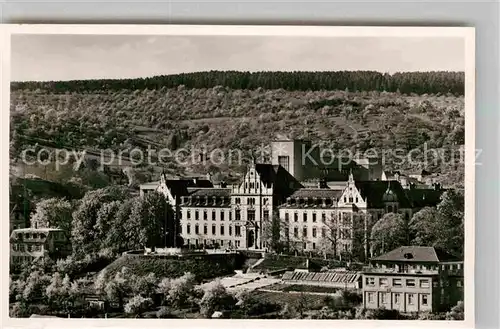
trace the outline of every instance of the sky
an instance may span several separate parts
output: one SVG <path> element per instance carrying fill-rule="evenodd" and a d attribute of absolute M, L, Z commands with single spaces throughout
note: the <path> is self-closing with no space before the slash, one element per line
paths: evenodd
<path fill-rule="evenodd" d="M 405 71 L 465 71 L 465 39 L 448 37 L 347 37 L 233 36 L 175 36 L 73 35 L 12 35 L 11 80 L 16 81 L 71 80 L 77 79 L 116 78 L 130 78 L 213 70 L 264 71 L 326 71 L 349 70 L 371 70 L 390 73 Z"/>

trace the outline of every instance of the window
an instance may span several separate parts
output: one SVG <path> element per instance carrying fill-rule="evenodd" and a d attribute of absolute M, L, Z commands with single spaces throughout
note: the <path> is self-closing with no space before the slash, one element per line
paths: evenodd
<path fill-rule="evenodd" d="M 220 235 L 224 236 L 223 235 L 225 234 L 224 225 L 221 225 L 220 228 Z"/>
<path fill-rule="evenodd" d="M 388 285 L 388 279 L 386 278 L 379 278 L 379 283 L 380 287 L 387 287 Z"/>
<path fill-rule="evenodd" d="M 25 245 L 24 244 L 20 244 L 19 247 L 19 251 L 24 252 L 25 250 Z"/>
<path fill-rule="evenodd" d="M 228 231 L 229 236 L 232 236 L 232 226 L 229 226 L 229 233 Z"/>
<path fill-rule="evenodd" d="M 241 236 L 241 227 L 238 225 L 236 225 L 235 228 L 235 235 L 239 237 Z"/>
<path fill-rule="evenodd" d="M 203 212 L 203 218 L 204 220 L 208 220 L 208 214 L 206 210 Z"/>
<path fill-rule="evenodd" d="M 407 279 L 406 282 L 406 286 L 409 287 L 415 287 L 415 279 Z"/>
<path fill-rule="evenodd" d="M 303 222 L 307 222 L 307 213 L 304 213 L 303 216 Z"/>
<path fill-rule="evenodd" d="M 186 214 L 186 217 L 188 220 L 191 219 L 191 212 L 188 210 Z"/>
<path fill-rule="evenodd" d="M 214 209 L 212 212 L 212 216 L 211 220 L 216 220 L 216 212 Z"/>
<path fill-rule="evenodd" d="M 354 201 L 352 196 L 349 196 L 349 203 L 353 203 L 353 201 Z"/>
<path fill-rule="evenodd" d="M 199 226 L 197 225 L 195 225 L 195 234 L 199 234 Z"/>
<path fill-rule="evenodd" d="M 229 212 L 229 221 L 233 220 L 232 219 L 232 212 Z"/>
<path fill-rule="evenodd" d="M 428 295 L 426 294 L 422 294 L 421 297 L 421 304 L 424 305 L 428 305 Z"/>
<path fill-rule="evenodd" d="M 187 234 L 190 234 L 191 230 L 190 224 L 187 224 L 186 229 Z"/>
<path fill-rule="evenodd" d="M 264 210 L 263 213 L 263 220 L 264 220 L 268 221 L 269 219 L 269 210 Z"/>
<path fill-rule="evenodd" d="M 316 213 L 313 213 L 312 216 L 312 221 L 315 222 L 316 222 Z"/>
<path fill-rule="evenodd" d="M 326 214 L 324 213 L 322 213 L 322 222 L 325 223 L 326 221 Z"/>
<path fill-rule="evenodd" d="M 326 229 L 324 228 L 321 229 L 321 234 L 324 239 L 326 236 Z"/>
<path fill-rule="evenodd" d="M 421 279 L 420 282 L 420 287 L 423 288 L 428 288 L 430 287 L 430 283 L 428 279 Z"/>
<path fill-rule="evenodd" d="M 236 209 L 235 212 L 235 219 L 236 221 L 240 221 L 241 219 L 241 214 L 239 209 Z"/>
<path fill-rule="evenodd" d="M 18 249 L 18 245 L 17 244 L 13 244 L 12 247 L 13 247 L 13 251 L 17 251 Z"/>
<path fill-rule="evenodd" d="M 380 300 L 382 304 L 386 304 L 387 302 L 387 294 L 385 293 L 381 293 L 380 296 Z"/>
<path fill-rule="evenodd" d="M 285 228 L 285 237 L 288 238 L 290 233 L 289 228 Z"/>
<path fill-rule="evenodd" d="M 285 213 L 285 221 L 288 222 L 289 222 L 289 214 L 287 213 Z"/>
<path fill-rule="evenodd" d="M 312 249 L 315 250 L 316 249 L 316 245 L 314 242 L 312 245 Z"/>
<path fill-rule="evenodd" d="M 413 303 L 414 305 L 414 294 L 408 294 L 408 304 L 412 305 Z"/>
<path fill-rule="evenodd" d="M 216 225 L 212 225 L 212 235 L 216 235 Z"/>
<path fill-rule="evenodd" d="M 315 228 L 312 229 L 312 234 L 313 238 L 316 238 L 317 234 L 317 229 Z"/>
<path fill-rule="evenodd" d="M 343 200 L 344 198 L 344 203 L 347 203 L 347 197 L 344 196 Z"/>
<path fill-rule="evenodd" d="M 358 203 L 358 201 L 359 201 L 357 196 L 356 195 L 355 202 Z"/>
<path fill-rule="evenodd" d="M 298 222 L 298 213 L 294 213 L 294 222 Z"/>
<path fill-rule="evenodd" d="M 235 198 L 235 204 L 240 204 L 241 203 L 241 199 L 239 198 Z"/>
<path fill-rule="evenodd" d="M 195 212 L 195 220 L 199 220 L 199 212 L 197 209 Z"/>
<path fill-rule="evenodd" d="M 400 300 L 400 293 L 395 293 L 394 296 L 394 302 L 395 304 L 399 304 Z"/>
<path fill-rule="evenodd" d="M 368 292 L 367 295 L 368 303 L 373 303 L 373 294 L 372 292 Z"/>
<path fill-rule="evenodd" d="M 204 233 L 205 235 L 208 234 L 208 227 L 206 224 L 204 227 Z"/>
<path fill-rule="evenodd" d="M 393 279 L 393 286 L 396 287 L 402 287 L 402 280 L 400 279 Z"/>
<path fill-rule="evenodd" d="M 303 237 L 307 237 L 307 227 L 304 227 L 303 230 Z"/>
<path fill-rule="evenodd" d="M 247 213 L 247 220 L 249 221 L 253 221 L 251 222 L 255 221 L 255 210 L 248 210 Z"/>
<path fill-rule="evenodd" d="M 224 221 L 224 212 L 222 209 L 220 212 L 220 220 L 223 221 Z"/>
<path fill-rule="evenodd" d="M 298 238 L 298 229 L 296 226 L 294 229 L 294 237 L 297 238 Z"/>
<path fill-rule="evenodd" d="M 282 166 L 286 171 L 289 171 L 289 156 L 278 156 L 278 164 Z"/>
<path fill-rule="evenodd" d="M 367 277 L 366 280 L 366 285 L 369 286 L 374 286 L 375 284 L 375 278 L 373 277 Z"/>
<path fill-rule="evenodd" d="M 248 198 L 248 205 L 255 205 L 255 198 Z"/>
<path fill-rule="evenodd" d="M 251 182 L 249 184 L 250 189 L 254 189 L 254 184 L 255 183 Z"/>
<path fill-rule="evenodd" d="M 303 244 L 303 248 L 304 250 L 307 249 L 307 243 L 304 242 Z"/>

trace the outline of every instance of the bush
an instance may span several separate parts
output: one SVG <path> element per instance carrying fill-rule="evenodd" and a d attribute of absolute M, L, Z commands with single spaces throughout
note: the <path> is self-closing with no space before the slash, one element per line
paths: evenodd
<path fill-rule="evenodd" d="M 459 301 L 456 306 L 453 307 L 450 311 L 446 313 L 446 317 L 445 315 L 446 320 L 464 320 L 464 305 L 463 301 Z"/>

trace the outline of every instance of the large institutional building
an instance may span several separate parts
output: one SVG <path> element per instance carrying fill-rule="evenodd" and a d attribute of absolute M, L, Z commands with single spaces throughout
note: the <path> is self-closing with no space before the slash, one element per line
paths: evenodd
<path fill-rule="evenodd" d="M 187 246 L 217 246 L 221 248 L 251 249 L 262 250 L 270 247 L 268 237 L 275 235 L 278 227 L 280 241 L 292 250 L 334 254 L 338 256 L 351 255 L 368 258 L 370 254 L 369 237 L 372 225 L 386 213 L 400 213 L 408 221 L 414 212 L 425 206 L 436 206 L 443 191 L 439 186 L 422 188 L 407 184 L 403 187 L 400 181 L 383 171 L 379 159 L 327 159 L 319 149 L 312 149 L 311 142 L 300 140 L 283 140 L 271 142 L 271 164 L 251 164 L 239 185 L 214 184 L 208 179 L 168 179 L 162 174 L 160 181 L 141 185 L 141 195 L 153 190 L 163 193 L 172 205 L 180 224 L 180 232 Z"/>

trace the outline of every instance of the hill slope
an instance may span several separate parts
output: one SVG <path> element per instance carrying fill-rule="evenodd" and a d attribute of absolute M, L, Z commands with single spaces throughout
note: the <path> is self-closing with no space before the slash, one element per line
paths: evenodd
<path fill-rule="evenodd" d="M 408 95 L 397 93 L 335 90 L 309 91 L 277 89 L 235 89 L 219 86 L 211 88 L 188 88 L 182 85 L 174 88 L 141 89 L 131 90 L 111 87 L 105 90 L 84 89 L 78 84 L 77 91 L 60 92 L 57 88 L 34 89 L 30 85 L 14 87 L 11 98 L 11 150 L 14 157 L 28 145 L 49 143 L 51 147 L 75 149 L 111 149 L 117 152 L 134 148 L 158 150 L 165 147 L 172 151 L 183 149 L 180 159 L 184 161 L 181 165 L 168 156 L 161 165 L 173 172 L 205 172 L 216 168 L 208 164 L 198 163 L 198 155 L 205 148 L 208 152 L 218 148 L 228 155 L 229 150 L 241 150 L 247 157 L 279 134 L 294 138 L 305 138 L 336 150 L 347 149 L 363 152 L 368 149 L 409 151 L 416 148 L 452 148 L 464 144 L 464 100 L 462 96 L 446 95 Z M 439 162 L 428 165 L 395 164 L 390 155 L 386 158 L 388 168 L 407 169 L 427 169 L 443 173 L 460 172 L 460 167 Z M 242 166 L 226 161 L 216 170 L 227 174 L 242 172 Z M 141 170 L 154 170 L 145 165 Z M 155 151 L 152 160 L 157 160 Z"/>

